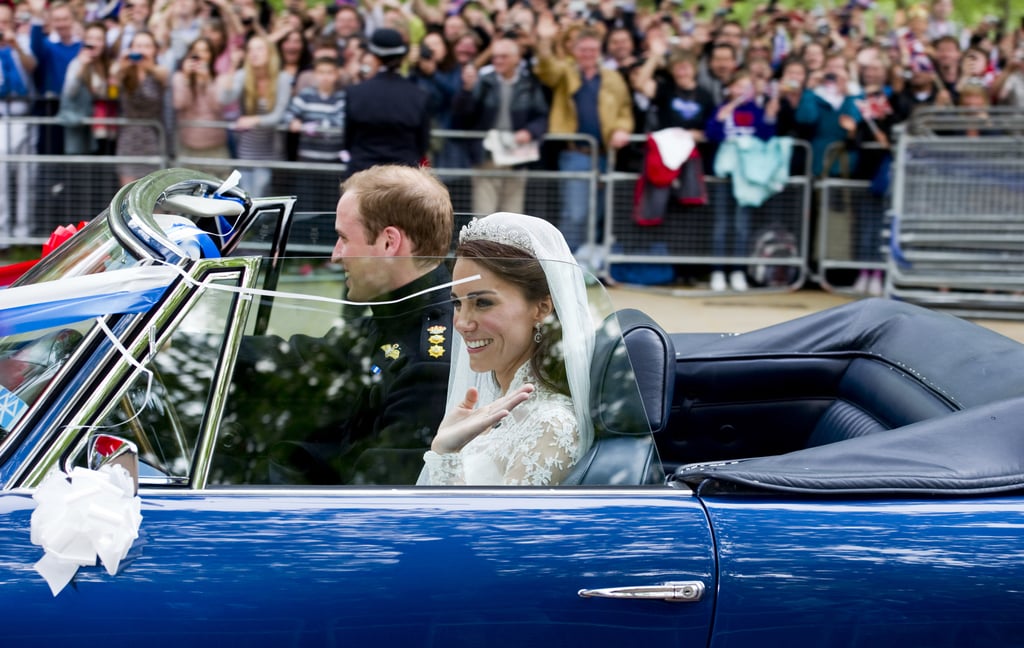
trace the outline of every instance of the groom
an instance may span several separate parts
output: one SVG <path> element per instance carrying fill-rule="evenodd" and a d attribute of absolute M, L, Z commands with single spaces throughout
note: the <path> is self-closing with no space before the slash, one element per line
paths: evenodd
<path fill-rule="evenodd" d="M 334 221 L 338 238 L 331 259 L 345 268 L 348 301 L 369 303 L 367 311 L 318 337 L 296 335 L 286 340 L 274 337 L 246 338 L 236 366 L 232 414 L 243 428 L 263 426 L 270 439 L 269 478 L 272 483 L 357 484 L 415 484 L 427 449 L 444 413 L 450 361 L 452 310 L 449 288 L 413 294 L 450 283 L 450 271 L 443 263 L 452 241 L 453 209 L 447 188 L 425 169 L 395 165 L 380 165 L 354 174 L 343 183 Z M 288 418 L 268 410 L 288 411 Z"/>

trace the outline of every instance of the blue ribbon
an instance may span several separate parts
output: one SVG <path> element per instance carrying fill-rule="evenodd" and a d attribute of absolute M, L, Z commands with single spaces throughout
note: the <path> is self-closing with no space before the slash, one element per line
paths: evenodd
<path fill-rule="evenodd" d="M 0 311 L 0 336 L 10 335 L 56 327 L 115 313 L 141 313 L 152 307 L 164 294 L 166 287 L 159 286 L 141 291 L 131 291 L 67 299 L 15 307 Z"/>

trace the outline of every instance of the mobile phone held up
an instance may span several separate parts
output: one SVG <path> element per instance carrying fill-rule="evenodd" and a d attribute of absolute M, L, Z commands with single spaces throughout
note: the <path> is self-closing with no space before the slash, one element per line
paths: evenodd
<path fill-rule="evenodd" d="M 134 62 L 140 62 L 143 58 L 143 54 L 135 52 L 130 52 L 127 56 L 128 60 Z"/>

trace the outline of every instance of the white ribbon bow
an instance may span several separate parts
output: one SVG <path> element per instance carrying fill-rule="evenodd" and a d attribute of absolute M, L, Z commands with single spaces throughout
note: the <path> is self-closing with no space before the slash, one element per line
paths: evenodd
<path fill-rule="evenodd" d="M 34 566 L 47 582 L 54 597 L 71 581 L 80 566 L 94 566 L 98 556 L 109 575 L 114 575 L 137 537 L 142 518 L 140 498 L 134 494 L 134 480 L 122 466 L 110 464 L 96 470 L 74 467 L 70 475 L 60 471 L 50 473 L 33 495 L 38 505 L 31 517 L 31 542 L 42 547 L 46 553 Z"/>

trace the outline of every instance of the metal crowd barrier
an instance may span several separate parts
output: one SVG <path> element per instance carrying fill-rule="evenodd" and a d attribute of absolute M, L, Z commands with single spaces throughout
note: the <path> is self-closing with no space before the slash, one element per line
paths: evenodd
<path fill-rule="evenodd" d="M 887 268 L 886 295 L 897 298 L 951 311 L 962 316 L 1024 318 L 1024 140 L 1020 137 L 944 137 L 907 135 L 900 139 L 894 164 L 891 239 Z"/>
<path fill-rule="evenodd" d="M 140 126 L 154 129 L 162 148 L 154 155 L 123 156 L 79 155 L 44 155 L 34 153 L 37 130 L 42 127 L 64 127 L 64 122 L 52 117 L 19 116 L 4 118 L 0 124 L 0 248 L 11 245 L 40 244 L 46 241 L 55 227 L 93 217 L 107 206 L 114 193 L 121 185 L 120 172 L 134 171 L 143 175 L 166 167 L 168 162 L 164 127 L 159 121 L 112 118 L 83 120 L 81 127 L 101 126 L 111 127 Z"/>
<path fill-rule="evenodd" d="M 852 293 L 850 282 L 853 278 L 849 271 L 866 270 L 885 270 L 885 265 L 883 232 L 886 224 L 886 199 L 871 192 L 871 181 L 836 178 L 824 178 L 818 180 L 815 185 L 819 193 L 816 247 L 818 254 L 818 284 L 827 291 L 841 293 Z"/>
<path fill-rule="evenodd" d="M 807 174 L 791 177 L 785 190 L 753 212 L 749 238 L 752 246 L 764 231 L 783 232 L 797 251 L 769 258 L 755 255 L 716 257 L 709 254 L 716 196 L 725 196 L 729 214 L 736 208 L 726 182 L 707 176 L 711 204 L 669 218 L 662 228 L 637 228 L 630 219 L 637 173 L 598 170 L 599 144 L 591 137 L 548 135 L 543 144 L 556 150 L 566 144 L 587 152 L 589 169 L 566 172 L 546 169 L 557 168 L 557 160 L 544 148 L 539 163 L 519 169 L 485 167 L 469 168 L 435 167 L 435 172 L 450 188 L 455 208 L 464 221 L 474 214 L 473 186 L 483 179 L 526 181 L 522 210 L 553 222 L 565 231 L 562 213 L 565 191 L 570 181 L 586 200 L 584 229 L 581 242 L 599 251 L 594 260 L 604 256 L 608 263 L 722 264 L 747 267 L 755 280 L 759 273 L 769 276 L 765 287 L 792 290 L 801 286 L 808 272 L 810 182 Z M 30 231 L 5 234 L 0 227 L 0 245 L 42 243 L 55 226 L 91 217 L 103 209 L 120 184 L 117 167 L 130 163 L 146 165 L 152 170 L 174 166 L 195 168 L 223 175 L 234 169 L 261 175 L 267 195 L 297 195 L 297 212 L 333 214 L 346 165 L 228 158 L 173 157 L 165 150 L 160 155 L 131 157 L 106 155 L 50 156 L 28 154 L 24 147 L 16 151 L 0 150 L 0 164 L 24 168 L 35 179 L 28 206 L 18 202 L 19 187 L 6 191 L 12 216 L 23 209 L 19 217 L 31 216 Z M 474 144 L 487 135 L 483 132 L 435 130 L 432 135 L 442 145 L 433 152 L 437 161 L 446 159 L 439 153 L 446 143 Z M 161 130 L 160 122 L 112 119 L 82 121 L 83 126 L 102 124 L 120 126 L 142 123 Z M 29 127 L 60 123 L 52 118 L 11 118 L 5 119 L 7 128 L 16 123 Z M 315 239 L 332 239 L 333 232 L 324 221 L 308 234 Z M 229 122 L 187 122 L 191 125 L 230 128 Z M 608 169 L 615 169 L 615 153 L 608 155 Z M 634 138 L 636 145 L 644 142 L 643 136 Z"/>
<path fill-rule="evenodd" d="M 523 192 L 522 209 L 525 213 L 542 218 L 560 227 L 570 240 L 573 236 L 567 233 L 571 225 L 563 217 L 563 197 L 568 182 L 579 183 L 577 188 L 586 198 L 586 215 L 579 242 L 569 241 L 573 249 L 582 244 L 595 245 L 598 213 L 599 149 L 597 141 L 592 136 L 548 134 L 540 144 L 540 158 L 537 162 L 514 168 L 496 168 L 487 162 L 473 167 L 438 166 L 454 156 L 466 156 L 466 148 L 479 146 L 487 136 L 487 132 L 437 129 L 431 133 L 436 144 L 434 148 L 435 172 L 449 189 L 456 213 L 481 215 L 485 212 L 495 210 L 515 210 L 516 206 L 503 203 L 488 205 L 486 190 L 493 183 L 500 190 Z M 559 171 L 552 151 L 561 145 L 571 145 L 583 150 L 589 158 L 589 170 L 571 171 Z"/>
<path fill-rule="evenodd" d="M 908 134 L 919 137 L 934 136 L 964 136 L 968 130 L 978 131 L 979 135 L 990 136 L 1024 136 L 1024 112 L 1021 108 L 1005 106 L 992 106 L 984 108 L 923 106 L 916 109 L 904 128 Z"/>
<path fill-rule="evenodd" d="M 605 192 L 607 205 L 604 235 L 604 248 L 608 264 L 662 264 L 708 266 L 739 266 L 746 269 L 751 289 L 765 291 L 789 291 L 799 289 L 807 279 L 810 235 L 811 180 L 809 170 L 811 152 L 808 142 L 796 141 L 794 149 L 804 149 L 808 167 L 801 175 L 791 175 L 783 191 L 771 197 L 760 207 L 751 209 L 749 236 L 749 254 L 740 256 L 713 256 L 712 238 L 716 217 L 732 219 L 736 209 L 730 181 L 711 176 L 711 161 L 704 162 L 707 205 L 671 205 L 662 224 L 653 226 L 639 225 L 633 219 L 638 172 L 620 170 L 607 173 Z M 646 142 L 646 136 L 633 136 L 633 144 Z M 775 246 L 759 245 L 767 239 L 776 241 Z M 775 251 L 773 256 L 764 255 L 769 248 Z M 615 168 L 611 159 L 608 167 Z M 681 292 L 694 295 L 694 291 Z"/>

